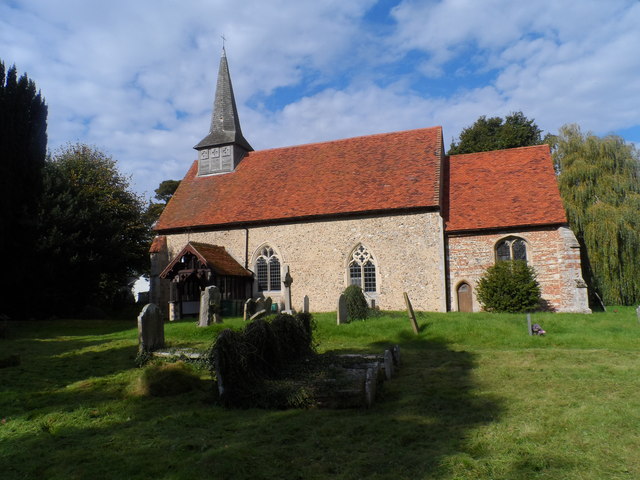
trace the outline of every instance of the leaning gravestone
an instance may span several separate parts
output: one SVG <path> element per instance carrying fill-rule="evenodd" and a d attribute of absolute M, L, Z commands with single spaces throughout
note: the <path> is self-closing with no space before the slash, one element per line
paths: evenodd
<path fill-rule="evenodd" d="M 337 325 L 346 324 L 349 320 L 345 294 L 341 294 L 338 300 L 337 311 Z"/>
<path fill-rule="evenodd" d="M 138 317 L 138 329 L 139 351 L 144 352 L 151 352 L 157 349 L 164 347 L 164 324 L 159 306 L 151 303 L 144 306 Z"/>
<path fill-rule="evenodd" d="M 265 310 L 263 309 L 258 311 L 250 317 L 250 321 L 252 321 L 261 318 L 269 313 Z"/>
<path fill-rule="evenodd" d="M 409 317 L 414 332 L 417 336 L 419 334 L 419 330 L 413 308 L 407 293 L 405 291 L 403 294 L 408 313 Z"/>
<path fill-rule="evenodd" d="M 256 302 L 252 298 L 248 298 L 250 299 L 247 299 L 244 305 L 244 313 L 243 318 L 245 322 L 249 320 L 251 316 L 255 313 L 256 309 Z"/>
<path fill-rule="evenodd" d="M 261 298 L 256 299 L 255 304 L 255 309 L 254 313 L 259 311 L 261 310 L 265 310 L 265 300 L 263 297 L 259 297 Z"/>
<path fill-rule="evenodd" d="M 216 286 L 207 286 L 201 294 L 199 321 L 198 326 L 203 327 L 209 326 L 213 323 L 222 323 L 222 319 L 220 315 L 221 301 L 221 294 L 219 288 Z"/>

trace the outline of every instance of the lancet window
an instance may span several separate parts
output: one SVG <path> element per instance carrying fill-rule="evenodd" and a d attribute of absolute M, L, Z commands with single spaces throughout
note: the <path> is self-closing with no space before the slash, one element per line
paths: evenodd
<path fill-rule="evenodd" d="M 256 273 L 258 285 L 258 291 L 281 291 L 281 266 L 280 261 L 277 255 L 271 247 L 266 246 L 261 249 L 260 254 L 256 260 Z"/>

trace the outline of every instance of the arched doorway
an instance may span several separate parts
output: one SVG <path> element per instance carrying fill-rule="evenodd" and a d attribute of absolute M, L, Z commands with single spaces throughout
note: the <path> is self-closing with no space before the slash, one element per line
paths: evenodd
<path fill-rule="evenodd" d="M 473 312 L 472 293 L 471 287 L 468 283 L 464 282 L 459 284 L 457 289 L 458 311 L 463 312 Z"/>

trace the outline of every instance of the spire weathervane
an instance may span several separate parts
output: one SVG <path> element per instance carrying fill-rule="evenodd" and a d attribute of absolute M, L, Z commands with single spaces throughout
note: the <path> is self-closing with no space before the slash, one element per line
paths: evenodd
<path fill-rule="evenodd" d="M 226 56 L 224 48 L 225 36 L 222 34 L 223 48 L 219 68 L 209 134 L 194 147 L 198 152 L 199 161 L 198 172 L 199 176 L 217 173 L 232 172 L 247 152 L 253 151 L 253 149 L 244 137 L 241 130 Z"/>

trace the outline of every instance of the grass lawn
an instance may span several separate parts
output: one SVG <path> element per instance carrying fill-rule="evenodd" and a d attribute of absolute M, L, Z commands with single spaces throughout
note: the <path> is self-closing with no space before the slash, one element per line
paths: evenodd
<path fill-rule="evenodd" d="M 404 313 L 386 313 L 373 319 L 336 327 L 334 314 L 316 314 L 318 351 L 381 351 L 388 345 L 400 343 L 404 361 L 398 377 L 386 383 L 379 401 L 370 410 L 226 410 L 213 403 L 210 387 L 171 397 L 143 397 L 133 394 L 142 370 L 135 367 L 137 333 L 135 320 L 121 321 L 10 322 L 9 338 L 0 339 L 0 359 L 19 353 L 21 365 L 0 369 L 0 478 L 69 479 L 245 479 L 640 479 L 640 352 L 640 327 L 632 307 L 620 307 L 594 315 L 536 314 L 532 319 L 548 331 L 547 337 L 528 337 L 524 315 L 419 313 L 420 335 L 415 336 Z M 166 325 L 165 334 L 170 346 L 208 348 L 220 327 L 197 328 L 192 320 Z M 229 319 L 224 326 L 242 327 L 241 319 Z"/>

